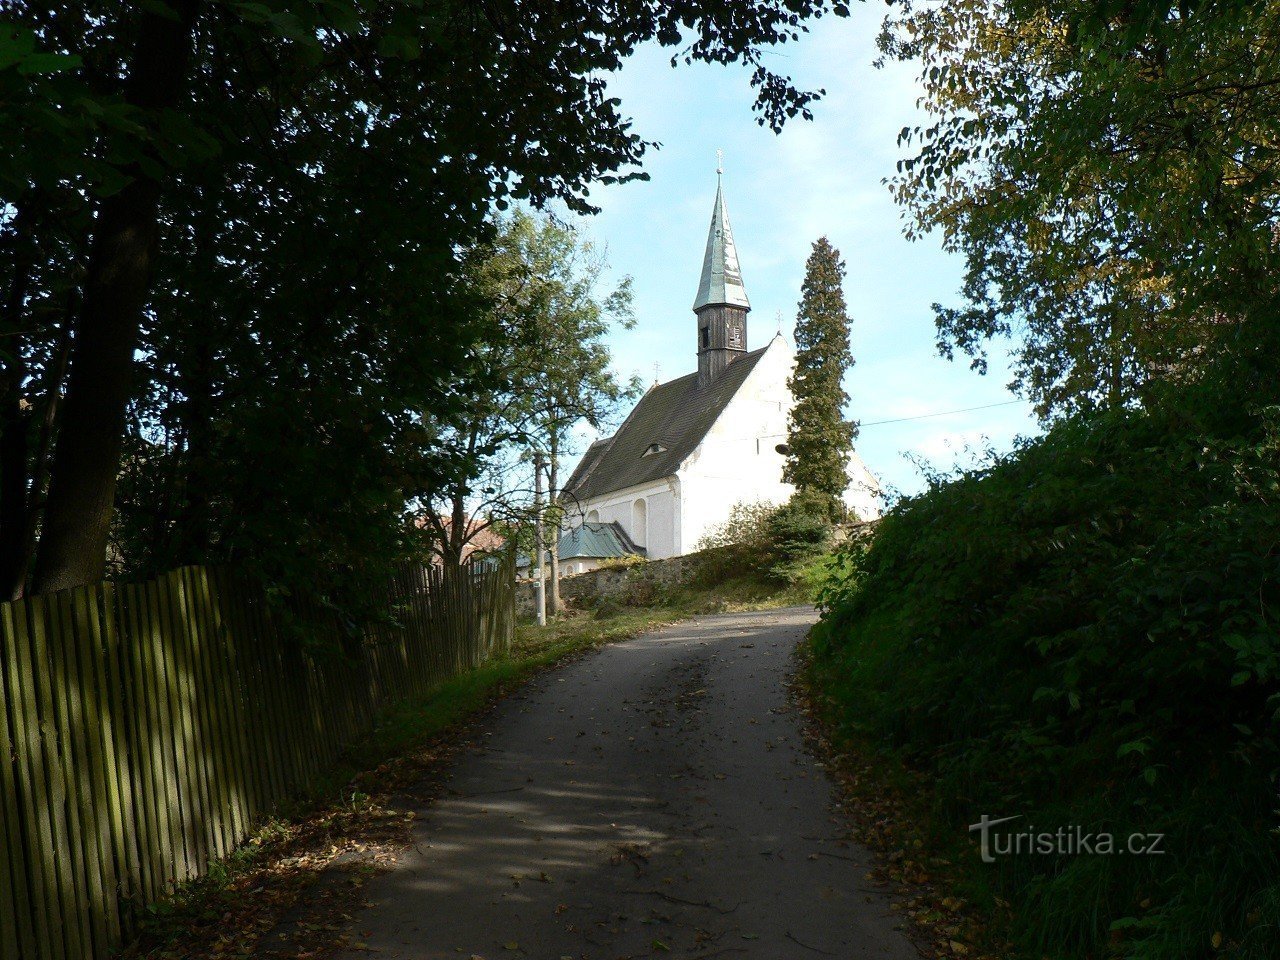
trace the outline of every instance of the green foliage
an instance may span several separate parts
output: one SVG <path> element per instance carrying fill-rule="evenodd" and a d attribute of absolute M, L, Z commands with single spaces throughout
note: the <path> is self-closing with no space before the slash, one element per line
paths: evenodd
<path fill-rule="evenodd" d="M 1013 907 L 1014 938 L 1029 957 L 1157 960 L 1206 955 L 1216 934 L 1229 955 L 1260 960 L 1280 951 L 1280 848 L 1274 816 L 1280 749 L 1274 728 L 1280 697 L 1280 512 L 1280 408 L 1274 383 L 1245 388 L 1204 385 L 1154 410 L 1065 419 L 1041 438 L 967 473 L 933 479 L 926 493 L 902 501 L 881 521 L 873 541 L 851 543 L 822 598 L 829 609 L 815 637 L 817 673 L 853 729 L 902 753 L 935 779 L 937 824 L 954 835 L 981 816 L 1018 815 L 1046 832 L 1068 824 L 1116 832 L 1165 833 L 1167 854 L 1161 857 L 1009 857 L 983 874 Z"/>
<path fill-rule="evenodd" d="M 800 570 L 815 559 L 827 553 L 831 545 L 834 529 L 831 518 L 832 506 L 826 495 L 801 491 L 771 514 L 767 524 L 769 569 L 775 578 L 786 583 L 795 580 Z"/>
<path fill-rule="evenodd" d="M 633 567 L 641 565 L 647 562 L 645 558 L 639 555 L 633 554 L 629 554 L 619 557 L 611 557 L 605 558 L 599 562 L 597 569 L 605 570 L 622 569 L 629 569 Z"/>
<path fill-rule="evenodd" d="M 795 332 L 797 350 L 795 370 L 787 382 L 795 401 L 788 419 L 787 454 L 782 480 L 793 485 L 813 504 L 824 500 L 826 514 L 833 519 L 840 514 L 842 496 L 848 484 L 847 467 L 857 426 L 844 419 L 843 411 L 849 400 L 841 381 L 853 364 L 849 341 L 849 320 L 842 287 L 845 267 L 837 252 L 824 236 L 815 242 L 807 262 Z"/>
<path fill-rule="evenodd" d="M 731 505 L 729 515 L 725 522 L 706 531 L 696 546 L 699 551 L 732 546 L 743 546 L 755 549 L 763 548 L 767 544 L 769 535 L 769 521 L 777 509 L 776 505 L 766 502 L 738 502 Z"/>
<path fill-rule="evenodd" d="M 39 535 L 64 530 L 54 563 L 82 574 L 104 553 L 99 530 L 115 499 L 113 569 L 133 574 L 231 556 L 282 582 L 313 584 L 335 566 L 379 565 L 420 548 L 404 515 L 406 501 L 475 473 L 439 440 L 490 382 L 482 360 L 485 311 L 464 277 L 463 253 L 495 237 L 494 212 L 558 202 L 586 214 L 591 186 L 637 178 L 649 147 L 606 88 L 605 77 L 644 41 L 678 49 L 681 62 L 750 63 L 760 119 L 776 129 L 816 99 L 762 64 L 762 48 L 797 38 L 809 18 L 848 5 L 824 0 L 611 5 L 587 0 L 557 3 L 269 0 L 199 3 L 192 0 L 106 5 L 68 1 L 0 6 L 0 127 L 18 148 L 0 155 L 0 462 L 0 592 L 21 591 Z M 133 243 L 124 260 L 147 267 L 121 280 L 92 255 L 95 233 L 116 228 Z M 95 330 L 118 349 L 96 374 L 66 363 L 67 345 L 89 343 Z M 102 211 L 125 193 L 139 195 L 113 219 Z M 86 450 L 83 469 L 63 469 L 67 449 Z M 89 495 L 45 497 L 80 483 Z M 116 444 L 118 423 L 127 423 L 123 455 Z M 533 282 L 524 293 L 540 297 L 549 285 Z M 167 69 L 174 82 L 146 83 Z"/>
<path fill-rule="evenodd" d="M 572 429 L 582 424 L 603 425 L 636 390 L 615 378 L 605 337 L 615 326 L 627 327 L 632 323 L 630 277 L 609 292 L 598 289 L 605 264 L 601 251 L 576 228 L 551 217 L 518 210 L 495 221 L 495 236 L 465 252 L 462 282 L 478 305 L 471 362 L 457 379 L 454 411 L 431 412 L 427 425 L 433 451 L 445 465 L 442 476 L 423 491 L 424 519 L 436 552 L 447 562 L 457 563 L 468 540 L 496 522 L 512 533 L 531 520 L 534 485 L 530 472 L 531 449 L 542 449 L 551 463 L 549 487 L 559 487 L 559 462 Z M 561 508 L 543 521 L 558 530 Z"/>
<path fill-rule="evenodd" d="M 935 305 L 940 352 L 968 354 L 985 371 L 985 343 L 994 338 L 1016 338 L 1018 362 L 1014 383 L 1046 417 L 1143 400 L 1150 378 L 1176 371 L 1185 378 L 1242 333 L 1239 325 L 1274 299 L 1280 249 L 1274 241 L 1280 167 L 1280 9 L 1275 2 L 1121 6 L 1081 0 L 1052 4 L 977 0 L 903 4 L 890 15 L 881 43 L 887 56 L 919 64 L 927 121 L 904 129 L 899 142 L 910 148 L 892 188 L 910 216 L 909 236 L 939 231 L 947 248 L 965 255 L 967 268 L 960 307 Z"/>
<path fill-rule="evenodd" d="M 749 570 L 778 585 L 790 584 L 798 579 L 800 571 L 829 550 L 834 532 L 827 499 L 821 494 L 798 494 L 781 507 L 766 503 L 738 503 L 733 505 L 725 523 L 708 531 L 697 545 L 700 552 L 695 578 L 698 583 L 712 585 Z"/>

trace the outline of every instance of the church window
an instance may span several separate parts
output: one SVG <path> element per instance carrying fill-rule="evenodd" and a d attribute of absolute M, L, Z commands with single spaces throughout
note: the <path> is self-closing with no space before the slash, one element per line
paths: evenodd
<path fill-rule="evenodd" d="M 700 327 L 701 345 L 703 349 L 709 348 L 710 344 L 709 327 L 707 326 Z"/>
<path fill-rule="evenodd" d="M 656 442 L 649 445 L 644 452 L 643 456 L 649 456 L 661 453 L 666 452 L 667 448 L 661 444 Z"/>
<path fill-rule="evenodd" d="M 594 509 L 587 514 L 586 521 L 588 523 L 598 523 L 600 519 L 599 511 Z"/>

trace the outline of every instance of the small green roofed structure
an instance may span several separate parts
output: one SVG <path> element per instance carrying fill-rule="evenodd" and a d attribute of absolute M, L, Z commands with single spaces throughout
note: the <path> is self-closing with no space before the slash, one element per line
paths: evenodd
<path fill-rule="evenodd" d="M 562 534 L 559 543 L 560 568 L 562 575 L 566 576 L 597 569 L 602 561 L 629 556 L 645 556 L 646 551 L 631 540 L 618 522 L 586 522 Z M 516 563 L 523 575 L 528 575 L 529 561 L 528 556 L 521 556 Z"/>

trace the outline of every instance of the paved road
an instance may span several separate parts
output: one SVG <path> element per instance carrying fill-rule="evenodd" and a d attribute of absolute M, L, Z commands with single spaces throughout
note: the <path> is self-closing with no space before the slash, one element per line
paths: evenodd
<path fill-rule="evenodd" d="M 804 748 L 799 720 L 789 706 L 784 686 L 793 650 L 814 618 L 810 609 L 706 617 L 609 647 L 540 678 L 501 706 L 479 733 L 482 747 L 457 761 L 443 799 L 419 812 L 414 848 L 368 888 L 372 907 L 356 916 L 356 936 L 384 958 L 534 958 L 539 960 L 714 957 L 914 960 L 918 955 L 900 932 L 882 894 L 864 879 L 869 855 L 842 842 L 828 779 Z"/>

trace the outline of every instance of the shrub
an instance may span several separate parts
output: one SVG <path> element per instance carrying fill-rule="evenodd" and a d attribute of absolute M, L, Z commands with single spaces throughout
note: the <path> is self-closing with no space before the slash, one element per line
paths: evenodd
<path fill-rule="evenodd" d="M 767 502 L 747 503 L 739 502 L 731 506 L 729 517 L 724 523 L 710 529 L 695 546 L 698 551 L 727 547 L 734 547 L 763 550 L 770 540 L 770 522 L 777 509 L 776 505 Z"/>
<path fill-rule="evenodd" d="M 596 568 L 602 570 L 621 569 L 628 569 L 643 564 L 647 562 L 646 558 L 636 554 L 629 554 L 619 557 L 611 557 L 602 559 Z"/>
<path fill-rule="evenodd" d="M 826 502 L 822 497 L 797 494 L 781 507 L 769 503 L 735 504 L 726 523 L 710 531 L 699 543 L 699 550 L 707 554 L 695 573 L 693 582 L 706 585 L 717 583 L 748 570 L 757 572 L 776 584 L 787 584 L 795 581 L 800 569 L 830 548 L 834 529 Z"/>
<path fill-rule="evenodd" d="M 797 494 L 786 504 L 771 513 L 766 523 L 767 538 L 766 549 L 771 574 L 777 581 L 790 582 L 797 576 L 799 569 L 830 548 L 834 530 L 827 501 L 823 497 Z"/>
<path fill-rule="evenodd" d="M 1029 956 L 1165 959 L 1222 954 L 1258 959 L 1280 955 L 1280 844 L 1276 835 L 1277 713 L 1280 691 L 1280 406 L 1243 406 L 1205 386 L 1157 412 L 1126 411 L 1060 423 L 1042 437 L 973 471 L 933 480 L 924 494 L 901 501 L 881 522 L 873 543 L 851 542 L 840 555 L 841 574 L 823 591 L 828 610 L 814 637 L 815 677 L 838 701 L 849 729 L 898 753 L 934 776 L 936 824 L 959 834 L 981 815 L 1018 815 L 1046 832 L 1062 826 L 1165 834 L 1165 857 L 1015 856 L 986 872 L 998 895 L 1012 902 L 1016 942 Z"/>

